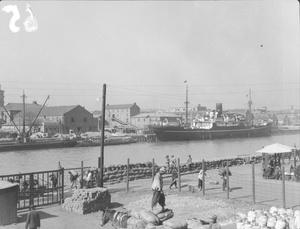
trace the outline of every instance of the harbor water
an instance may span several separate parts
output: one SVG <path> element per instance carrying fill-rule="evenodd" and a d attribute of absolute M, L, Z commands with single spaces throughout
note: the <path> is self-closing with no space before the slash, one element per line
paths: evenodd
<path fill-rule="evenodd" d="M 212 159 L 236 157 L 242 155 L 252 154 L 266 145 L 277 143 L 285 144 L 292 147 L 296 145 L 298 149 L 300 145 L 300 134 L 293 134 L 291 135 L 283 135 L 255 138 L 216 139 L 212 140 L 198 141 L 170 142 L 148 142 L 136 143 L 125 145 L 113 145 L 104 147 L 104 162 L 105 166 L 121 164 L 127 164 L 127 158 L 129 158 L 131 163 L 145 162 L 150 161 L 154 158 L 156 163 L 159 165 L 164 165 L 166 155 L 173 155 L 177 158 L 179 158 L 182 163 L 186 162 L 188 155 L 192 156 L 193 161 L 212 160 Z M 85 166 L 97 166 L 97 160 L 101 153 L 100 147 L 74 147 L 72 148 L 53 149 L 45 150 L 26 151 L 6 152 L 0 153 L 0 174 L 3 175 L 19 173 L 53 170 L 58 168 L 59 161 L 64 168 L 73 168 L 81 166 L 81 161 L 83 161 Z"/>

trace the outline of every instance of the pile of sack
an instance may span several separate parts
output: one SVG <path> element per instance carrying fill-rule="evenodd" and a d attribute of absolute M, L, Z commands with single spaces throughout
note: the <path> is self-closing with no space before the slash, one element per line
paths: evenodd
<path fill-rule="evenodd" d="M 276 206 L 272 206 L 269 211 L 257 210 L 252 210 L 245 214 L 241 213 L 237 213 L 236 221 L 237 229 L 268 229 L 272 228 L 279 229 L 300 229 L 300 210 L 296 210 L 280 208 Z"/>
<path fill-rule="evenodd" d="M 173 211 L 170 209 L 166 209 L 160 212 L 156 213 L 142 208 L 142 209 L 131 210 L 129 213 L 130 218 L 128 219 L 127 224 L 127 228 L 132 229 L 161 229 L 165 228 L 172 229 L 187 229 L 187 222 L 179 220 L 173 219 L 172 219 L 174 215 Z"/>

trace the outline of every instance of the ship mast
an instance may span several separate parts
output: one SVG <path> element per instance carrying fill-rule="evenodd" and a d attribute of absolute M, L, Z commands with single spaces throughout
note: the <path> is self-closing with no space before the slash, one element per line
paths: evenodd
<path fill-rule="evenodd" d="M 188 86 L 187 81 L 184 81 L 185 84 L 186 82 L 186 102 L 185 100 L 186 108 L 186 125 L 188 122 L 188 102 L 189 104 L 188 99 Z"/>
<path fill-rule="evenodd" d="M 24 139 L 26 138 L 25 127 L 25 116 L 26 118 L 25 113 L 25 99 L 26 97 L 24 91 L 23 89 L 23 95 L 20 97 L 23 98 L 23 124 L 22 139 L 24 143 L 25 140 Z"/>

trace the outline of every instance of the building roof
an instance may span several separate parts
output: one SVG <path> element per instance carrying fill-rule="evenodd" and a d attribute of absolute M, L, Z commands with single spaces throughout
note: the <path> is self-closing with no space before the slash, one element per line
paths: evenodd
<path fill-rule="evenodd" d="M 64 116 L 62 115 L 69 111 L 75 108 L 76 106 L 77 108 L 77 105 L 73 105 L 71 106 L 58 106 L 44 107 L 40 114 L 40 116 Z"/>
<path fill-rule="evenodd" d="M 9 111 L 23 111 L 23 103 L 9 103 L 4 107 Z M 42 106 L 38 104 L 32 103 L 25 103 L 25 110 L 34 110 L 34 111 L 41 108 Z M 4 108 L 2 107 L 0 107 L 0 110 L 4 110 Z"/>
<path fill-rule="evenodd" d="M 127 104 L 113 105 L 109 105 L 109 103 L 106 107 L 106 110 L 115 109 L 128 109 L 134 105 L 136 105 L 136 103 L 132 103 L 134 104 Z"/>

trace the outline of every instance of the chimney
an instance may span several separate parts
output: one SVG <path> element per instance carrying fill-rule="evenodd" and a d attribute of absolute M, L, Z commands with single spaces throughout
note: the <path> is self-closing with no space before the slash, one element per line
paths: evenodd
<path fill-rule="evenodd" d="M 37 102 L 38 101 L 34 101 L 31 103 L 38 105 Z"/>

